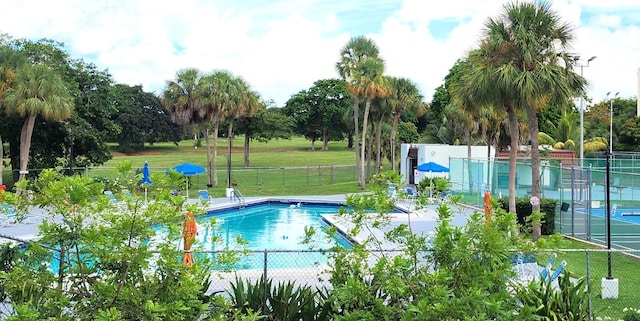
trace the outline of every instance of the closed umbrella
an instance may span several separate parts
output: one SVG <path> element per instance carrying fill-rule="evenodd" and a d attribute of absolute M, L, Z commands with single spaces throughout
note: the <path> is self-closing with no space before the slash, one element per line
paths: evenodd
<path fill-rule="evenodd" d="M 172 170 L 174 170 L 179 173 L 183 174 L 183 175 L 188 177 L 189 176 L 199 175 L 200 174 L 205 173 L 206 169 L 205 168 L 198 165 L 186 162 L 172 168 Z M 189 188 L 188 184 L 188 180 L 187 179 L 186 186 L 186 195 L 187 199 L 189 197 L 188 192 Z"/>
<path fill-rule="evenodd" d="M 186 212 L 183 224 L 184 253 L 182 260 L 182 264 L 190 266 L 194 264 L 194 259 L 191 250 L 192 245 L 194 241 L 197 231 L 197 225 L 194 216 L 192 212 Z"/>
<path fill-rule="evenodd" d="M 147 200 L 147 192 L 148 186 L 152 184 L 152 179 L 151 181 L 150 174 L 149 165 L 147 161 L 145 161 L 142 171 L 142 177 L 141 184 L 144 185 L 145 193 L 145 203 Z"/>

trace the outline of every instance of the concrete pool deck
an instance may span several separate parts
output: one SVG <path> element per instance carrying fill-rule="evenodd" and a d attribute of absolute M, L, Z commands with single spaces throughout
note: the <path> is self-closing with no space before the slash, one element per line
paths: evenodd
<path fill-rule="evenodd" d="M 438 204 L 429 204 L 417 211 L 410 200 L 398 199 L 395 206 L 408 213 L 393 213 L 390 218 L 390 226 L 410 223 L 414 233 L 425 235 L 433 230 L 437 223 L 437 211 Z M 29 212 L 29 223 L 21 223 L 6 225 L 0 228 L 0 243 L 7 241 L 3 236 L 27 241 L 36 239 L 39 231 L 37 226 L 44 220 L 58 220 L 59 218 L 54 217 L 45 209 L 38 207 L 30 207 Z M 322 202 L 342 204 L 346 203 L 346 195 L 342 194 L 332 195 L 284 196 L 244 197 L 246 205 L 269 201 L 276 201 L 296 203 L 301 202 Z M 464 206 L 451 206 L 454 213 L 453 223 L 458 226 L 464 225 L 470 214 L 481 209 Z M 223 209 L 232 206 L 240 206 L 236 199 L 226 198 L 212 198 L 208 204 L 205 203 L 207 210 Z M 338 218 L 334 215 L 327 215 L 327 221 L 333 224 L 342 231 L 348 231 L 353 225 L 349 222 Z M 197 197 L 186 200 L 190 203 L 196 203 L 200 201 Z M 366 237 L 366 235 L 360 235 L 356 238 Z"/>

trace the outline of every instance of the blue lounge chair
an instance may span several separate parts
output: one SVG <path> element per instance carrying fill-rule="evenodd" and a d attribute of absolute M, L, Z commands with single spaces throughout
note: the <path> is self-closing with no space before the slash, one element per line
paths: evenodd
<path fill-rule="evenodd" d="M 210 202 L 211 200 L 211 198 L 207 190 L 199 190 L 198 195 L 201 200 L 205 202 Z"/>
<path fill-rule="evenodd" d="M 19 216 L 11 205 L 7 204 L 0 204 L 0 227 L 11 226 L 22 223 L 25 224 L 29 224 L 33 223 L 34 216 L 29 214 L 24 216 L 21 215 Z"/>
<path fill-rule="evenodd" d="M 16 223 L 16 214 L 14 208 L 6 204 L 1 204 L 0 207 L 0 227 L 3 227 L 13 225 Z"/>
<path fill-rule="evenodd" d="M 122 189 L 121 192 L 122 196 L 128 199 L 133 200 L 134 198 L 134 197 L 131 192 L 127 189 Z"/>
<path fill-rule="evenodd" d="M 412 188 L 408 187 L 407 190 L 407 197 L 410 198 L 419 198 L 420 196 L 418 192 L 414 192 Z"/>
<path fill-rule="evenodd" d="M 102 193 L 106 196 L 107 196 L 112 204 L 119 204 L 119 202 L 116 198 L 112 191 L 106 190 Z"/>
<path fill-rule="evenodd" d="M 552 282 L 559 277 L 559 276 L 563 271 L 567 264 L 567 262 L 566 261 L 562 261 L 558 266 L 551 276 L 548 282 Z"/>

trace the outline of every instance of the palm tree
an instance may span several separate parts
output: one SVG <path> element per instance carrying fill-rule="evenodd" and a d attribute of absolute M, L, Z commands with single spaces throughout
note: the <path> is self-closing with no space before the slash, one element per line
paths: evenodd
<path fill-rule="evenodd" d="M 492 57 L 486 57 L 485 62 L 495 68 L 495 86 L 513 94 L 515 107 L 526 110 L 531 146 L 532 180 L 532 197 L 540 198 L 540 157 L 538 147 L 538 124 L 536 113 L 551 100 L 564 100 L 584 90 L 585 80 L 572 71 L 573 61 L 566 52 L 570 46 L 573 37 L 572 28 L 569 24 L 561 22 L 560 17 L 552 10 L 549 2 L 541 1 L 537 2 L 515 2 L 506 4 L 501 15 L 494 19 L 490 19 L 486 25 L 487 31 L 487 40 L 495 50 Z M 540 235 L 540 220 L 535 220 L 533 228 L 533 240 L 537 240 Z M 540 213 L 540 203 L 533 203 L 533 213 Z"/>
<path fill-rule="evenodd" d="M 208 173 L 208 187 L 214 186 L 211 163 L 211 150 L 207 125 L 209 121 L 210 113 L 207 108 L 203 108 L 202 101 L 203 94 L 201 86 L 203 75 L 197 68 L 187 68 L 179 70 L 176 74 L 176 79 L 167 81 L 165 90 L 164 90 L 161 101 L 166 110 L 171 112 L 173 121 L 178 124 L 196 124 L 204 137 L 206 142 Z"/>
<path fill-rule="evenodd" d="M 422 97 L 420 94 L 416 84 L 412 81 L 406 78 L 389 77 L 390 95 L 385 99 L 391 108 L 391 113 L 393 117 L 392 122 L 392 129 L 390 135 L 390 145 L 392 169 L 394 172 L 396 168 L 396 146 L 395 141 L 397 134 L 398 125 L 401 114 L 408 109 L 420 115 L 424 112 L 422 102 L 421 103 Z"/>
<path fill-rule="evenodd" d="M 370 116 L 372 120 L 372 124 L 373 134 L 375 146 L 375 155 L 374 172 L 379 173 L 381 168 L 382 160 L 382 144 L 383 128 L 387 121 L 391 119 L 391 107 L 385 99 L 373 99 L 375 100 L 371 103 L 376 107 L 372 109 Z"/>
<path fill-rule="evenodd" d="M 360 129 L 359 122 L 359 107 L 361 98 L 367 99 L 364 95 L 362 84 L 365 68 L 373 64 L 366 61 L 374 61 L 378 59 L 379 51 L 377 47 L 373 41 L 363 36 L 352 37 L 349 42 L 343 47 L 340 53 L 341 58 L 336 65 L 337 70 L 340 75 L 347 83 L 347 90 L 354 96 L 353 114 L 355 129 L 354 134 L 355 142 L 356 165 L 359 185 L 361 189 L 365 189 L 364 166 L 363 160 L 364 156 L 366 129 L 366 120 L 362 127 L 364 132 L 361 142 L 359 139 L 359 133 Z M 363 120 L 367 118 L 369 106 L 366 110 Z M 379 76 L 382 76 L 382 69 Z M 384 68 L 383 63 L 380 67 Z"/>
<path fill-rule="evenodd" d="M 233 141 L 233 121 L 242 115 L 255 112 L 255 111 L 259 105 L 259 95 L 255 92 L 251 90 L 249 85 L 242 77 L 235 77 L 232 82 L 232 86 L 229 87 L 229 95 L 231 98 L 231 102 L 228 109 L 226 111 L 226 118 L 228 122 L 228 131 L 227 135 L 228 139 L 227 170 L 227 187 L 231 188 L 231 157 Z"/>
<path fill-rule="evenodd" d="M 16 75 L 16 71 L 18 67 L 26 63 L 26 57 L 13 49 L 5 45 L 1 45 L 0 48 L 0 111 L 3 111 L 3 99 L 2 99 L 4 91 L 13 86 Z M 3 164 L 1 163 L 4 158 L 4 155 L 2 137 L 0 135 L 0 185 L 3 185 Z"/>
<path fill-rule="evenodd" d="M 217 165 L 218 145 L 218 137 L 220 124 L 225 112 L 229 109 L 232 102 L 233 86 L 233 81 L 234 77 L 229 71 L 216 71 L 206 75 L 202 79 L 198 90 L 199 101 L 206 113 L 207 124 L 213 124 L 213 132 L 211 136 L 213 137 L 213 155 L 208 161 L 209 175 L 214 187 L 218 185 Z M 210 136 L 206 135 L 205 139 L 208 147 L 210 144 Z"/>
<path fill-rule="evenodd" d="M 7 115 L 16 115 L 20 117 L 25 117 L 20 136 L 20 173 L 19 180 L 25 179 L 28 166 L 32 135 L 36 119 L 39 115 L 46 121 L 58 122 L 69 118 L 73 111 L 73 100 L 61 77 L 46 65 L 38 64 L 36 65 L 25 65 L 18 69 L 15 78 L 15 85 L 5 90 L 3 98 Z"/>
<path fill-rule="evenodd" d="M 518 144 L 520 136 L 519 126 L 515 101 L 514 94 L 507 89 L 495 86 L 497 68 L 487 62 L 500 53 L 500 48 L 497 48 L 491 43 L 485 40 L 481 42 L 480 48 L 469 53 L 468 60 L 470 64 L 468 72 L 463 75 L 460 80 L 460 84 L 454 89 L 458 92 L 458 96 L 469 100 L 473 100 L 478 106 L 492 106 L 502 109 L 507 115 L 510 140 L 509 167 L 509 180 L 508 184 L 509 200 L 509 212 L 515 214 L 516 212 L 516 194 L 515 188 L 516 168 Z"/>

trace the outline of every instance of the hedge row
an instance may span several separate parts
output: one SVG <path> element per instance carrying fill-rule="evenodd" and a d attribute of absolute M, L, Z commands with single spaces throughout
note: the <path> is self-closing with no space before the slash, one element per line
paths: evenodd
<path fill-rule="evenodd" d="M 541 228 L 542 235 L 549 235 L 554 234 L 554 223 L 557 204 L 557 200 L 551 199 L 541 199 L 540 203 L 541 211 L 544 215 Z M 522 197 L 520 198 L 516 198 L 516 209 L 518 224 L 525 225 L 525 219 L 532 213 L 532 206 L 528 197 Z M 508 198 L 503 197 L 497 199 L 501 208 L 508 211 Z"/>

